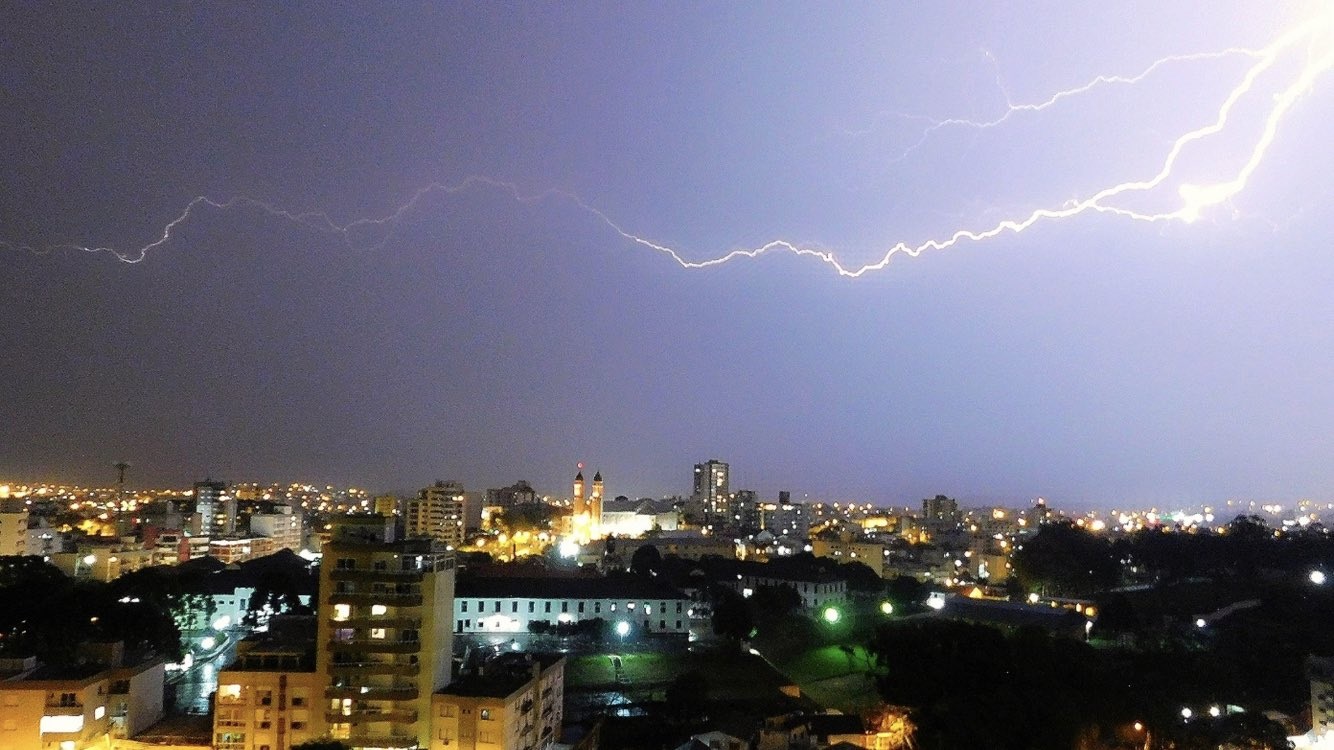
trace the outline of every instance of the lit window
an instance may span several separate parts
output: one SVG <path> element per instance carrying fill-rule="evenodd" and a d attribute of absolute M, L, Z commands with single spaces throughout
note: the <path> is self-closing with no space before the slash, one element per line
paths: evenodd
<path fill-rule="evenodd" d="M 491 718 L 489 709 L 484 708 L 480 710 L 480 718 L 483 720 L 488 720 Z"/>
<path fill-rule="evenodd" d="M 105 715 L 106 711 L 105 706 L 99 706 L 94 709 L 94 719 L 98 720 L 102 719 Z"/>
<path fill-rule="evenodd" d="M 387 610 L 387 606 L 380 604 L 372 605 L 371 610 L 372 615 L 378 616 L 386 614 Z"/>
<path fill-rule="evenodd" d="M 370 635 L 372 639 L 384 639 L 386 635 L 386 630 L 382 628 L 375 628 L 370 630 Z"/>
<path fill-rule="evenodd" d="M 334 607 L 334 621 L 344 621 L 350 618 L 351 607 L 347 604 L 336 604 Z"/>

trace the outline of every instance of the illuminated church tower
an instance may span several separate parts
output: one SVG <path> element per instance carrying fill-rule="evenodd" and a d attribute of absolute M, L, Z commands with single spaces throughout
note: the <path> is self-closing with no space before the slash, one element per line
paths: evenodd
<path fill-rule="evenodd" d="M 573 486 L 573 503 L 571 525 L 572 534 L 579 543 L 586 544 L 591 540 L 601 537 L 601 518 L 603 502 L 603 481 L 600 471 L 594 474 L 590 493 L 586 494 L 586 487 L 581 464 L 580 470 L 576 475 Z"/>

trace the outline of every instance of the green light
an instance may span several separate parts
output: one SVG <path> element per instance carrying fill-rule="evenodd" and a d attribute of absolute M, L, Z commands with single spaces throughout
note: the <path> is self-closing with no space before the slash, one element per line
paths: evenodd
<path fill-rule="evenodd" d="M 885 601 L 880 604 L 880 610 L 883 614 L 888 615 L 892 614 L 894 609 L 892 603 L 888 601 Z"/>
<path fill-rule="evenodd" d="M 829 607 L 824 610 L 823 615 L 824 618 L 828 623 L 833 624 L 838 622 L 841 616 L 838 610 L 833 607 Z"/>

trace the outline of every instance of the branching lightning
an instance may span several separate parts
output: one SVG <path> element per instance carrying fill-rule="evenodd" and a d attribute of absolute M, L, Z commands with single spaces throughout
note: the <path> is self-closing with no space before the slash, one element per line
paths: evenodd
<path fill-rule="evenodd" d="M 553 189 L 526 195 L 514 184 L 479 175 L 450 184 L 435 182 L 420 188 L 387 216 L 338 223 L 322 212 L 295 213 L 245 195 L 219 201 L 202 195 L 191 200 L 153 242 L 131 251 L 67 244 L 36 247 L 0 241 L 0 247 L 38 252 L 65 249 L 111 254 L 125 263 L 137 263 L 173 240 L 173 233 L 197 212 L 206 208 L 222 211 L 249 208 L 338 238 L 351 250 L 383 249 L 399 221 L 431 193 L 452 194 L 485 186 L 505 191 L 516 201 L 526 203 L 554 199 L 567 201 L 593 216 L 629 243 L 666 255 L 683 269 L 708 269 L 742 258 L 756 258 L 776 251 L 824 262 L 842 277 L 855 278 L 886 268 L 895 255 L 917 256 L 928 250 L 943 250 L 965 242 L 978 243 L 1006 234 L 1019 234 L 1041 222 L 1068 219 L 1087 213 L 1100 213 L 1143 222 L 1194 222 L 1208 209 L 1223 204 L 1242 192 L 1264 159 L 1285 117 L 1321 76 L 1334 67 L 1334 4 L 1326 4 L 1323 14 L 1288 31 L 1261 49 L 1234 48 L 1162 58 L 1133 76 L 1100 76 L 1076 88 L 1060 91 L 1037 103 L 1009 104 L 1005 112 L 993 120 L 948 119 L 931 121 L 913 150 L 935 131 L 952 126 L 982 129 L 998 127 L 1016 115 L 1043 111 L 1062 101 L 1111 84 L 1135 85 L 1170 63 L 1242 56 L 1253 61 L 1219 106 L 1212 120 L 1175 138 L 1156 172 L 1148 177 L 1116 183 L 1056 207 L 1040 207 L 1023 216 L 1004 219 L 988 227 L 956 230 L 952 234 L 913 245 L 901 241 L 884 250 L 877 260 L 861 265 L 843 265 L 831 251 L 777 239 L 762 245 L 703 260 L 690 260 L 676 249 L 632 233 L 574 193 Z M 1248 96 L 1260 97 L 1256 82 L 1288 57 L 1304 55 L 1304 62 L 1274 89 L 1259 133 L 1232 176 L 1219 182 L 1193 183 L 1176 175 L 1181 157 L 1191 145 L 1225 132 L 1238 104 Z M 1119 199 L 1175 187 L 1176 198 L 1165 208 L 1153 212 L 1135 208 Z M 368 244 L 356 240 L 367 232 L 376 233 L 379 240 Z"/>

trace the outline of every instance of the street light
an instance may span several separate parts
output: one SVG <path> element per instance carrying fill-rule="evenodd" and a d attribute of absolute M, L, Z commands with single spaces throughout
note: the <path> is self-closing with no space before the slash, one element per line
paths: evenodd
<path fill-rule="evenodd" d="M 838 622 L 841 616 L 839 611 L 835 607 L 829 606 L 823 612 L 823 617 L 826 622 L 832 625 Z"/>
<path fill-rule="evenodd" d="M 885 615 L 891 615 L 894 610 L 892 603 L 888 601 L 885 601 L 880 604 L 879 610 Z"/>

